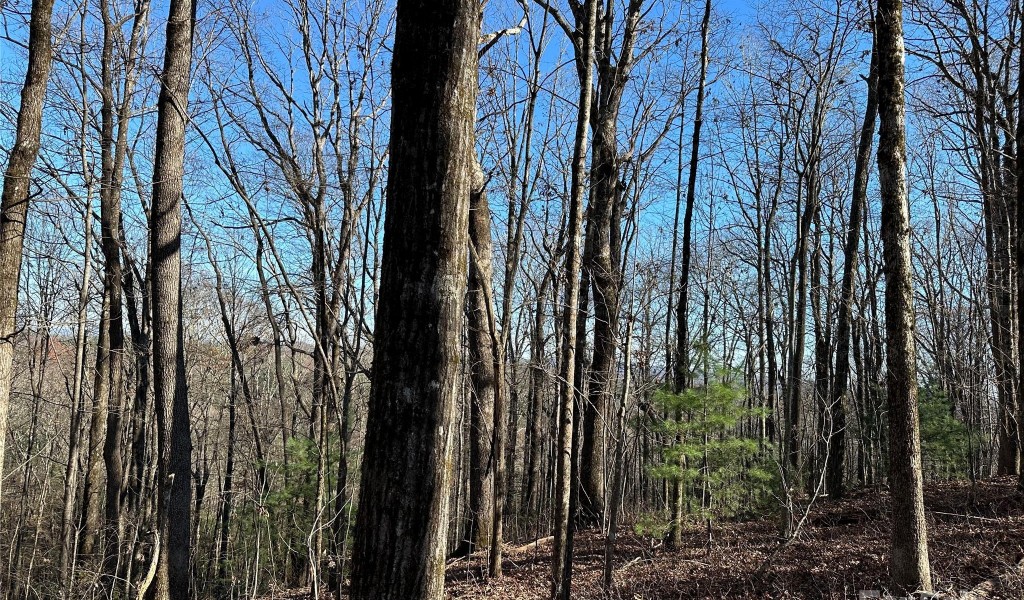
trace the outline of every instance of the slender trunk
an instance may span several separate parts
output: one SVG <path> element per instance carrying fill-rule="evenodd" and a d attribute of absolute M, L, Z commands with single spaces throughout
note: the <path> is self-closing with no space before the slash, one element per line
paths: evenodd
<path fill-rule="evenodd" d="M 675 393 L 681 393 L 691 385 L 689 319 L 689 296 L 692 244 L 692 228 L 697 170 L 699 164 L 700 138 L 703 121 L 703 108 L 706 92 L 707 71 L 709 60 L 709 45 L 708 38 L 712 2 L 706 0 L 701 29 L 701 61 L 694 120 L 684 213 L 678 300 L 676 306 L 677 336 L 675 346 L 673 389 Z M 680 549 L 682 542 L 683 491 L 680 481 L 674 479 L 672 483 L 671 520 L 667 543 L 672 548 Z M 681 414 L 677 413 L 676 418 L 681 418 Z"/>
<path fill-rule="evenodd" d="M 498 329 L 493 288 L 493 248 L 491 238 L 491 220 L 482 171 L 474 159 L 474 174 L 473 189 L 470 198 L 469 232 L 470 244 L 468 309 L 470 329 L 470 355 L 473 362 L 473 378 L 474 395 L 486 405 L 487 395 L 491 397 L 491 419 L 489 423 L 479 423 L 492 431 L 488 461 L 493 468 L 493 484 L 490 504 L 478 508 L 488 516 L 480 522 L 481 529 L 488 520 L 490 531 L 478 533 L 478 541 L 486 536 L 490 551 L 488 570 L 492 577 L 501 577 L 503 520 L 506 491 L 506 444 L 508 417 L 506 403 L 508 391 L 504 383 L 504 366 L 502 336 Z"/>
<path fill-rule="evenodd" d="M 217 578 L 223 582 L 227 576 L 230 525 L 233 494 L 236 428 L 236 401 L 237 397 L 239 361 L 233 360 L 231 367 L 231 385 L 228 401 L 228 416 L 229 424 L 228 429 L 227 452 L 224 476 L 223 480 L 220 513 L 218 517 L 219 527 L 216 546 L 217 558 Z"/>
<path fill-rule="evenodd" d="M 99 349 L 97 360 L 104 360 L 104 365 L 96 371 L 106 377 L 106 414 L 102 415 L 106 422 L 102 457 L 106 476 L 104 511 L 104 552 L 101 570 L 104 588 L 110 593 L 114 585 L 120 553 L 121 506 L 123 481 L 122 443 L 122 417 L 124 406 L 124 376 L 123 361 L 125 340 L 122 305 L 123 277 L 120 251 L 122 170 L 127 150 L 128 108 L 132 91 L 134 36 L 128 62 L 125 66 L 125 97 L 119 110 L 115 113 L 113 64 L 115 27 L 107 0 L 103 0 L 100 6 L 104 28 L 101 82 L 101 162 L 102 172 L 100 193 L 101 213 L 101 246 L 104 258 L 104 292 L 108 300 L 100 335 L 106 344 Z M 115 115 L 118 121 L 115 139 Z M 139 13 L 132 33 L 138 26 Z"/>
<path fill-rule="evenodd" d="M 500 383 L 495 367 L 495 349 L 492 344 L 490 318 L 494 314 L 489 306 L 489 284 L 493 277 L 491 264 L 490 219 L 482 172 L 474 159 L 474 182 L 470 197 L 469 234 L 470 241 L 469 276 L 466 306 L 470 368 L 472 386 L 470 416 L 469 520 L 467 533 L 460 551 L 468 554 L 481 548 L 490 548 L 494 525 L 494 509 L 496 498 L 495 480 L 497 463 L 500 450 L 496 445 L 496 426 L 501 418 L 496 409 L 496 400 Z"/>
<path fill-rule="evenodd" d="M 83 560 L 94 561 L 99 550 L 99 541 L 103 526 L 103 501 L 105 474 L 105 465 L 103 461 L 103 449 L 106 437 L 109 394 L 108 360 L 106 356 L 109 348 L 107 323 L 109 319 L 109 294 L 104 290 L 100 318 L 100 325 L 97 343 L 96 362 L 89 431 L 89 440 L 86 459 L 86 474 L 83 490 L 83 503 L 80 542 L 78 553 Z"/>
<path fill-rule="evenodd" d="M 1024 27 L 1020 27 L 1020 38 L 1018 47 L 1020 72 L 1018 77 L 1017 98 L 1018 115 L 1016 133 L 1016 146 L 1017 154 L 1015 163 L 1016 171 L 1016 213 L 1017 243 L 1015 256 L 1017 267 L 1017 294 L 1018 346 L 1018 358 L 1024 357 Z M 1024 397 L 1024 365 L 1018 364 L 1018 397 Z M 1024 401 L 1019 401 L 1019 412 L 1017 419 L 1019 424 L 1024 424 Z M 1024 469 L 1021 469 L 1018 484 L 1019 491 L 1024 492 Z"/>
<path fill-rule="evenodd" d="M 609 516 L 608 531 L 605 542 L 604 571 L 603 575 L 605 592 L 608 597 L 613 597 L 613 564 L 615 557 L 620 507 L 623 500 L 623 484 L 625 465 L 626 436 L 627 428 L 625 419 L 630 396 L 630 391 L 632 371 L 631 354 L 632 346 L 632 330 L 634 319 L 630 318 L 627 324 L 625 345 L 623 354 L 624 360 L 623 390 L 616 420 L 616 432 L 617 438 L 615 444 L 613 479 L 611 492 L 609 496 Z"/>
<path fill-rule="evenodd" d="M 837 338 L 834 379 L 831 408 L 833 434 L 829 441 L 826 488 L 830 497 L 841 498 L 845 493 L 846 415 L 845 406 L 849 389 L 851 332 L 854 315 L 854 295 L 859 262 L 860 231 L 864 222 L 872 145 L 878 108 L 876 92 L 877 80 L 877 51 L 873 47 L 867 81 L 867 96 L 856 156 L 851 204 L 844 253 L 844 263 L 837 329 Z"/>
<path fill-rule="evenodd" d="M 77 531 L 77 525 L 74 521 L 75 507 L 78 487 L 82 421 L 84 416 L 84 390 L 87 318 L 91 272 L 92 222 L 91 188 L 87 193 L 87 201 L 84 212 L 84 222 L 83 271 L 82 286 L 79 291 L 76 336 L 76 349 L 74 369 L 68 455 L 65 471 L 65 481 L 61 529 L 60 568 L 60 583 L 70 594 L 73 589 L 73 579 Z"/>
<path fill-rule="evenodd" d="M 556 440 L 553 551 L 551 597 L 556 600 L 566 600 L 570 598 L 572 567 L 571 536 L 573 472 L 573 450 L 577 370 L 577 334 L 579 313 L 581 252 L 580 248 L 588 133 L 592 106 L 593 69 L 597 15 L 597 0 L 586 0 L 577 16 L 576 31 L 578 35 L 576 65 L 580 88 L 571 172 L 571 184 L 568 210 L 565 221 L 565 258 L 564 309 L 561 326 L 561 384 L 558 405 L 558 436 Z"/>
<path fill-rule="evenodd" d="M 529 382 L 529 413 L 530 441 L 526 488 L 527 492 L 526 503 L 527 510 L 532 512 L 538 522 L 541 520 L 542 468 L 544 462 L 545 434 L 545 384 L 547 377 L 544 361 L 544 349 L 545 343 L 544 326 L 546 318 L 545 311 L 545 298 L 550 279 L 546 273 L 536 293 L 530 344 Z"/>

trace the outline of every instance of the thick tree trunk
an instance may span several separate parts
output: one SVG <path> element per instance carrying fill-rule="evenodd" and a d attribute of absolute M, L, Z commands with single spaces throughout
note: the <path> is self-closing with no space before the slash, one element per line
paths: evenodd
<path fill-rule="evenodd" d="M 159 468 L 158 527 L 161 545 L 156 581 L 156 600 L 187 600 L 189 596 L 192 475 L 190 417 L 185 374 L 181 266 L 181 201 L 183 189 L 185 135 L 192 55 L 192 40 L 195 17 L 195 6 L 192 0 L 171 0 L 166 31 L 166 45 L 158 108 L 150 238 L 150 257 L 152 268 L 153 354 L 155 403 L 157 420 Z"/>
<path fill-rule="evenodd" d="M 923 500 L 921 457 L 917 400 L 916 356 L 909 212 L 906 180 L 904 74 L 904 46 L 902 20 L 902 0 L 880 0 L 877 11 L 875 44 L 878 60 L 878 107 L 880 119 L 878 161 L 881 196 L 881 232 L 886 283 L 885 296 L 885 315 L 890 454 L 890 488 L 892 492 L 892 541 L 890 571 L 896 593 L 905 595 L 919 590 L 932 591 Z"/>
<path fill-rule="evenodd" d="M 451 479 L 451 440 L 461 377 L 460 350 L 468 226 L 468 202 L 471 189 L 480 5 L 472 0 L 398 0 L 392 70 L 393 99 L 383 258 L 377 310 L 371 392 L 353 558 L 351 597 L 355 600 L 413 600 L 442 598 Z"/>
<path fill-rule="evenodd" d="M 632 0 L 627 4 L 618 55 L 614 54 L 615 31 L 607 24 L 615 21 L 615 3 L 607 3 L 602 14 L 602 25 L 596 34 L 597 62 L 596 101 L 593 118 L 593 148 L 591 166 L 591 192 L 583 267 L 590 284 L 594 308 L 594 347 L 590 370 L 591 377 L 583 410 L 580 491 L 580 525 L 599 526 L 604 522 L 607 471 L 606 466 L 608 415 L 617 380 L 615 368 L 618 343 L 618 321 L 622 279 L 620 272 L 622 197 L 618 149 L 618 122 L 624 89 L 635 62 L 633 51 L 643 0 Z"/>
<path fill-rule="evenodd" d="M 2 495 L 3 472 L 13 374 L 14 340 L 23 244 L 29 203 L 31 175 L 39 149 L 43 108 L 52 59 L 51 22 L 54 0 L 33 0 L 29 28 L 27 73 L 22 91 L 14 142 L 4 176 L 2 196 L 0 200 L 0 499 Z"/>

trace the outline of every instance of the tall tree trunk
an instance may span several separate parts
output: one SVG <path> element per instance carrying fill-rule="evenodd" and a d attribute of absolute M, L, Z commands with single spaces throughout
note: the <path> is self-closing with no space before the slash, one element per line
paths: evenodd
<path fill-rule="evenodd" d="M 95 560 L 103 525 L 103 500 L 105 473 L 105 465 L 103 461 L 103 451 L 106 437 L 109 394 L 108 361 L 106 355 L 109 347 L 107 323 L 109 319 L 109 295 L 105 290 L 102 299 L 99 333 L 97 343 L 96 364 L 90 420 L 85 479 L 83 490 L 83 502 L 79 555 L 84 560 L 91 561 Z"/>
<path fill-rule="evenodd" d="M 620 270 L 622 197 L 618 140 L 618 125 L 622 96 L 635 62 L 633 51 L 643 0 L 632 0 L 627 4 L 620 36 L 616 36 L 612 24 L 615 20 L 616 2 L 606 2 L 601 15 L 601 25 L 595 39 L 597 64 L 596 99 L 593 118 L 594 132 L 591 172 L 592 185 L 588 215 L 587 240 L 583 263 L 591 288 L 594 306 L 594 344 L 587 398 L 583 410 L 580 476 L 580 525 L 599 526 L 604 522 L 608 414 L 616 384 L 616 353 L 618 345 L 618 321 L 622 281 Z M 621 37 L 621 46 L 615 55 L 615 37 Z"/>
<path fill-rule="evenodd" d="M 491 317 L 493 313 L 488 305 L 489 299 L 488 291 L 493 275 L 491 260 L 490 215 L 484 185 L 483 175 L 474 157 L 474 180 L 470 197 L 469 228 L 469 275 L 466 305 L 471 382 L 472 386 L 470 413 L 470 454 L 469 517 L 467 534 L 460 549 L 467 554 L 482 548 L 489 548 L 494 526 L 495 481 L 497 462 L 500 451 L 496 446 L 496 427 L 501 418 L 495 407 L 500 382 L 495 367 L 495 351 L 491 336 Z"/>
<path fill-rule="evenodd" d="M 231 382 L 228 400 L 228 418 L 229 422 L 225 470 L 223 478 L 221 504 L 218 519 L 219 527 L 217 533 L 216 553 L 217 557 L 217 578 L 223 582 L 227 576 L 230 527 L 233 493 L 236 429 L 236 405 L 238 386 L 237 379 L 241 361 L 233 359 L 231 365 Z"/>
<path fill-rule="evenodd" d="M 92 215 L 92 193 L 90 188 L 87 192 L 87 200 L 84 210 L 84 233 L 82 286 L 79 291 L 76 333 L 76 347 L 71 404 L 71 410 L 68 455 L 65 471 L 65 481 L 61 530 L 61 543 L 59 559 L 60 575 L 60 583 L 69 594 L 73 591 L 73 570 L 77 533 L 77 523 L 75 523 L 75 508 L 77 497 L 81 448 L 81 428 L 84 415 L 84 389 L 87 322 L 91 279 Z"/>
<path fill-rule="evenodd" d="M 609 515 L 608 530 L 605 542 L 603 581 L 604 590 L 608 597 L 613 597 L 613 565 L 616 551 L 618 520 L 623 497 L 624 462 L 626 451 L 626 434 L 627 430 L 626 415 L 630 400 L 630 392 L 632 373 L 631 353 L 632 349 L 632 330 L 635 319 L 630 315 L 625 336 L 625 346 L 623 350 L 623 391 L 617 413 L 615 426 L 616 438 L 615 442 L 612 487 L 609 497 Z"/>
<path fill-rule="evenodd" d="M 27 71 L 22 91 L 14 142 L 4 176 L 2 196 L 0 200 L 0 500 L 2 496 L 3 471 L 13 375 L 14 340 L 23 244 L 30 194 L 31 174 L 39 151 L 43 108 L 52 59 L 51 24 L 54 1 L 50 0 L 33 0 L 30 15 Z"/>
<path fill-rule="evenodd" d="M 871 152 L 877 115 L 877 52 L 873 45 L 867 82 L 867 96 L 855 162 L 855 168 L 850 211 L 844 250 L 844 264 L 838 320 L 834 381 L 831 406 L 832 428 L 833 433 L 829 441 L 826 482 L 826 488 L 830 497 L 841 498 L 845 493 L 844 459 L 846 452 L 846 420 L 845 403 L 849 388 L 850 368 L 850 350 L 855 288 L 859 262 L 860 232 L 865 216 Z"/>
<path fill-rule="evenodd" d="M 103 371 L 108 379 L 107 384 L 108 395 L 103 456 L 106 484 L 104 510 L 104 552 L 101 570 L 104 580 L 104 590 L 112 590 L 117 574 L 117 567 L 120 556 L 121 507 L 123 482 L 122 443 L 122 417 L 125 406 L 124 387 L 124 363 L 123 275 L 121 259 L 121 200 L 122 174 L 127 151 L 131 101 L 136 77 L 135 63 L 141 28 L 147 19 L 148 9 L 146 3 L 135 15 L 124 71 L 124 96 L 115 113 L 113 62 L 115 38 L 119 33 L 107 0 L 102 0 L 101 8 L 104 31 L 101 88 L 101 162 L 102 172 L 100 193 L 101 211 L 101 246 L 104 258 L 104 290 L 109 303 L 101 326 L 105 331 L 106 346 L 98 353 L 107 361 Z M 115 140 L 115 116 L 117 123 Z"/>
<path fill-rule="evenodd" d="M 551 596 L 557 600 L 568 600 L 570 596 L 572 571 L 571 512 L 573 480 L 573 450 L 577 371 L 577 344 L 580 290 L 581 245 L 581 230 L 583 214 L 584 186 L 588 140 L 588 127 L 591 119 L 595 33 L 597 25 L 597 0 L 585 0 L 576 18 L 576 65 L 580 88 L 571 171 L 570 195 L 565 223 L 565 258 L 564 309 L 561 326 L 561 385 L 557 413 L 558 435 L 555 447 L 555 467 L 554 518 Z"/>
<path fill-rule="evenodd" d="M 703 107 L 705 98 L 709 47 L 708 38 L 712 2 L 706 0 L 701 29 L 701 61 L 694 120 L 684 213 L 679 286 L 679 294 L 676 306 L 677 335 L 675 349 L 673 380 L 673 391 L 680 394 L 691 385 L 689 323 L 689 296 L 692 244 L 692 225 L 695 197 L 695 191 L 700 148 L 700 138 L 703 121 Z M 681 482 L 676 479 L 672 481 L 671 520 L 667 542 L 671 548 L 681 548 L 682 515 L 683 511 L 683 494 Z M 677 413 L 676 418 L 681 418 L 681 414 Z"/>
<path fill-rule="evenodd" d="M 480 4 L 473 0 L 398 0 L 392 68 L 393 95 L 383 259 L 377 310 L 371 392 L 353 556 L 351 596 L 354 600 L 439 600 L 443 597 L 445 552 L 451 480 L 451 442 L 460 382 L 460 349 L 468 227 L 468 215 L 475 118 L 477 47 L 480 25 Z"/>
<path fill-rule="evenodd" d="M 1017 103 L 1018 113 L 1016 133 L 1016 210 L 1017 244 L 1015 250 L 1017 269 L 1017 294 L 1018 342 L 1018 397 L 1024 397 L 1024 365 L 1020 364 L 1024 353 L 1024 27 L 1020 27 L 1019 54 L 1019 67 L 1017 93 Z M 1018 424 L 1024 424 L 1024 401 L 1019 401 Z M 1018 484 L 1018 490 L 1024 493 L 1024 469 L 1021 469 Z"/>
<path fill-rule="evenodd" d="M 183 190 L 185 135 L 192 55 L 192 41 L 195 18 L 195 6 L 192 0 L 171 0 L 166 31 L 166 45 L 158 108 L 150 233 L 150 254 L 152 269 L 153 353 L 155 403 L 157 420 L 159 468 L 158 529 L 161 545 L 156 581 L 156 600 L 185 600 L 189 599 L 191 499 L 192 493 L 191 438 L 189 408 L 185 375 L 181 266 L 181 201 Z"/>
<path fill-rule="evenodd" d="M 917 394 L 916 358 L 909 212 L 906 181 L 904 77 L 904 45 L 902 21 L 902 0 L 880 0 L 877 9 L 875 45 L 878 59 L 878 107 L 880 116 L 878 161 L 882 211 L 881 226 L 886 284 L 885 295 L 885 315 L 889 428 L 890 483 L 892 508 L 892 541 L 890 571 L 896 593 L 905 595 L 919 590 L 932 591 L 928 554 L 926 524 L 924 513 Z"/>
<path fill-rule="evenodd" d="M 482 171 L 474 156 L 473 171 L 473 190 L 470 197 L 469 230 L 470 246 L 469 270 L 468 313 L 473 390 L 475 401 L 485 408 L 490 404 L 490 421 L 483 420 L 485 410 L 473 415 L 480 420 L 474 424 L 478 436 L 487 431 L 487 440 L 476 445 L 474 452 L 489 450 L 487 455 L 478 457 L 476 467 L 490 473 L 491 485 L 489 504 L 476 503 L 481 515 L 473 515 L 480 528 L 489 527 L 487 532 L 478 529 L 475 542 L 490 549 L 489 574 L 496 577 L 501 577 L 501 551 L 506 479 L 506 445 L 508 417 L 506 403 L 508 393 L 505 384 L 502 336 L 499 331 L 493 289 L 493 247 L 491 239 L 491 220 Z"/>
<path fill-rule="evenodd" d="M 544 461 L 546 414 L 545 406 L 547 373 L 544 362 L 545 329 L 545 303 L 547 290 L 551 280 L 547 272 L 538 287 L 537 285 L 530 340 L 529 385 L 529 457 L 526 475 L 526 510 L 530 512 L 538 524 L 541 520 L 542 491 L 544 483 L 542 477 Z"/>

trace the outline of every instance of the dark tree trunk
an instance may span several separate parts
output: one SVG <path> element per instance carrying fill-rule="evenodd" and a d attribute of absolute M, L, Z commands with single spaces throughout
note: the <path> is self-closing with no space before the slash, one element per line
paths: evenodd
<path fill-rule="evenodd" d="M 371 392 L 353 558 L 351 597 L 355 600 L 413 600 L 442 598 L 451 473 L 451 440 L 461 378 L 460 352 L 463 300 L 466 284 L 466 256 L 475 116 L 477 52 L 480 22 L 480 3 L 472 0 L 398 0 L 392 71 L 393 99 L 383 257 L 376 320 Z"/>
<path fill-rule="evenodd" d="M 680 394 L 691 385 L 690 358 L 690 341 L 688 321 L 689 313 L 689 295 L 692 246 L 692 227 L 697 171 L 699 162 L 700 138 L 703 121 L 703 108 L 706 92 L 706 81 L 709 58 L 708 37 L 712 2 L 707 0 L 701 27 L 701 60 L 693 129 L 681 244 L 681 258 L 678 300 L 676 304 L 677 335 L 675 349 L 673 380 L 673 391 Z M 671 548 L 681 548 L 681 539 L 683 503 L 683 493 L 681 483 L 677 480 L 672 482 L 671 521 L 667 542 Z M 677 419 L 682 416 L 677 413 Z"/>
<path fill-rule="evenodd" d="M 841 498 L 845 493 L 844 459 L 846 452 L 846 413 L 844 405 L 849 388 L 850 368 L 850 349 L 855 287 L 859 261 L 860 230 L 864 222 L 871 154 L 877 113 L 877 52 L 873 47 L 867 81 L 867 97 L 856 157 L 851 205 L 844 252 L 844 266 L 837 329 L 836 357 L 831 409 L 833 435 L 829 440 L 826 481 L 827 493 L 834 498 Z"/>
<path fill-rule="evenodd" d="M 22 91 L 14 142 L 4 176 L 2 196 L 0 200 L 0 499 L 2 495 L 3 470 L 13 376 L 14 338 L 23 244 L 30 194 L 31 175 L 40 146 L 42 114 L 52 58 L 51 23 L 54 0 L 33 0 L 29 27 L 28 58 L 27 71 Z"/>
<path fill-rule="evenodd" d="M 602 24 L 595 38 L 597 53 L 597 95 L 593 118 L 594 132 L 591 172 L 592 187 L 588 217 L 586 252 L 582 259 L 593 295 L 594 345 L 587 399 L 583 413 L 580 491 L 580 525 L 599 526 L 604 522 L 608 414 L 617 379 L 615 368 L 618 343 L 618 323 L 622 278 L 620 273 L 622 197 L 618 140 L 618 122 L 624 89 L 635 63 L 633 53 L 643 0 L 632 0 L 627 4 L 621 35 L 621 46 L 615 56 L 615 32 L 611 26 L 615 19 L 615 2 L 607 3 L 601 17 Z"/>
<path fill-rule="evenodd" d="M 1017 244 L 1015 250 L 1017 269 L 1017 294 L 1018 342 L 1018 359 L 1024 355 L 1024 27 L 1020 27 L 1019 68 L 1017 93 L 1018 113 L 1016 135 L 1016 149 L 1017 153 L 1015 161 L 1016 173 L 1016 208 Z M 1024 366 L 1018 364 L 1018 396 L 1024 396 Z M 1024 423 L 1024 401 L 1019 401 L 1018 423 Z M 1018 485 L 1019 490 L 1024 494 L 1024 469 L 1021 469 Z"/>
<path fill-rule="evenodd" d="M 548 423 L 545 417 L 548 413 L 545 401 L 547 394 L 545 388 L 547 378 L 546 365 L 544 361 L 545 332 L 544 334 L 546 293 L 551 280 L 547 272 L 536 290 L 536 294 L 530 339 L 529 390 L 529 443 L 528 464 L 526 472 L 526 509 L 537 522 L 541 521 L 542 492 L 544 483 L 542 474 L 546 456 L 545 427 Z"/>
<path fill-rule="evenodd" d="M 491 318 L 494 314 L 489 307 L 489 290 L 493 272 L 491 261 L 490 216 L 482 174 L 474 160 L 474 180 L 470 200 L 469 227 L 469 275 L 466 305 L 472 390 L 471 394 L 469 516 L 468 529 L 458 554 L 468 554 L 482 548 L 489 548 L 494 525 L 495 479 L 499 450 L 496 446 L 496 426 L 501 418 L 496 410 L 499 381 L 495 360 L 496 356 L 491 334 Z"/>
<path fill-rule="evenodd" d="M 161 546 L 156 581 L 156 600 L 185 600 L 189 599 L 191 499 L 192 488 L 190 416 L 185 375 L 181 266 L 181 201 L 183 190 L 185 135 L 192 55 L 192 40 L 195 17 L 195 6 L 192 0 L 171 0 L 166 31 L 166 45 L 158 108 L 150 233 L 150 256 L 152 267 L 153 367 L 159 462 L 158 528 Z"/>

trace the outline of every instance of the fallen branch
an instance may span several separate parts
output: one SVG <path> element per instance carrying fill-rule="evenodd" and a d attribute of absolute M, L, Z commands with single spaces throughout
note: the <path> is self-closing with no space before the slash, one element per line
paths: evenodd
<path fill-rule="evenodd" d="M 1024 578 L 1024 560 L 1021 560 L 1007 572 L 993 577 L 985 581 L 974 588 L 970 591 L 959 597 L 959 600 L 983 600 L 1001 598 L 1005 597 L 1004 592 L 1001 588 L 1001 581 L 1008 577 L 1014 576 Z"/>
<path fill-rule="evenodd" d="M 509 554 L 522 553 L 537 549 L 542 545 L 546 545 L 553 542 L 553 536 L 549 536 L 537 539 L 521 546 L 516 547 L 509 550 Z"/>

